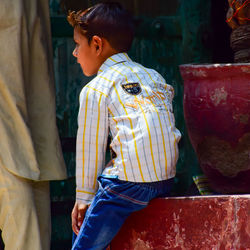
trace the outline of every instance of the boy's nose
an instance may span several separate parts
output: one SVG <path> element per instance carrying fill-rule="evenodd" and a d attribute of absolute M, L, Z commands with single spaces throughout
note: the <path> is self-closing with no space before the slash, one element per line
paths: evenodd
<path fill-rule="evenodd" d="M 77 57 L 77 49 L 75 48 L 72 53 L 73 56 L 76 57 Z"/>

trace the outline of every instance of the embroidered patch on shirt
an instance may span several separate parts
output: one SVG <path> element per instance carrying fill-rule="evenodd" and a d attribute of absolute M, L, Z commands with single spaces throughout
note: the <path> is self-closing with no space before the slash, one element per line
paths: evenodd
<path fill-rule="evenodd" d="M 121 84 L 122 87 L 125 92 L 132 95 L 138 95 L 142 90 L 139 83 L 128 83 L 124 84 Z"/>

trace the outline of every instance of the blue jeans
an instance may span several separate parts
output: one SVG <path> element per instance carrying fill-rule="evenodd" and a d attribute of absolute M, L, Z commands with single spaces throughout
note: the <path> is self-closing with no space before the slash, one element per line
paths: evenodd
<path fill-rule="evenodd" d="M 171 179 L 163 181 L 145 183 L 138 183 L 123 181 L 117 179 L 101 177 L 98 178 L 99 184 L 99 188 L 90 206 L 87 211 L 78 236 L 74 235 L 73 238 L 73 245 L 72 250 L 103 250 L 108 246 L 123 224 L 126 219 L 131 213 L 145 208 L 153 198 L 160 197 L 169 196 L 171 188 L 175 180 Z"/>

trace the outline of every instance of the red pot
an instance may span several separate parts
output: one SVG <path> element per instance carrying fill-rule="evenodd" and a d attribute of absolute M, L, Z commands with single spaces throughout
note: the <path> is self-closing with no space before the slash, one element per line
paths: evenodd
<path fill-rule="evenodd" d="M 180 66 L 180 70 L 184 83 L 184 115 L 190 139 L 198 158 L 199 163 L 204 173 L 210 181 L 211 187 L 216 191 L 222 193 L 250 193 L 250 63 L 244 64 L 214 64 L 194 65 L 188 64 Z"/>

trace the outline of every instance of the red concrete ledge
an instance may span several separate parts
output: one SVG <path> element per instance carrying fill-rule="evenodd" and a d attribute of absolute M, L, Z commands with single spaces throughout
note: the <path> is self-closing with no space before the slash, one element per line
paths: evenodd
<path fill-rule="evenodd" d="M 250 250 L 250 195 L 234 195 L 226 196 L 204 196 L 186 197 L 166 198 L 153 200 L 147 208 L 131 215 L 126 221 L 124 225 L 116 237 L 112 242 L 110 248 L 112 250 L 145 250 L 149 249 L 158 250 L 168 249 L 175 250 L 232 250 Z"/>

